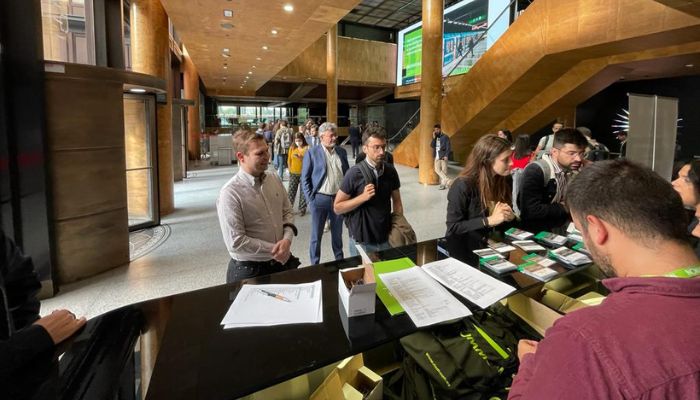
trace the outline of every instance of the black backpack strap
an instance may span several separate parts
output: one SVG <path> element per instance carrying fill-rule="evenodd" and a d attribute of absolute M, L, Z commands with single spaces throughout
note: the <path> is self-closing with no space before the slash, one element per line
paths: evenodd
<path fill-rule="evenodd" d="M 365 160 L 364 160 L 358 164 L 357 165 L 361 172 L 365 181 L 365 184 L 376 184 L 375 176 L 373 171 L 372 171 L 370 166 L 369 166 Z"/>

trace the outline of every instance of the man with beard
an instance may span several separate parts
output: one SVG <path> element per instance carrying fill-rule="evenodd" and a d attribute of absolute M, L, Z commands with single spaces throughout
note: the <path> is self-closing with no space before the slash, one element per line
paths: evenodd
<path fill-rule="evenodd" d="M 227 272 L 227 283 L 295 268 L 299 266 L 299 260 L 290 253 L 292 238 L 297 234 L 291 205 L 286 191 L 279 176 L 266 173 L 269 162 L 269 153 L 264 138 L 248 130 L 239 130 L 233 136 L 233 143 L 240 169 L 221 189 L 216 205 L 224 241 L 231 257 Z"/>
<path fill-rule="evenodd" d="M 698 259 L 686 239 L 686 214 L 681 199 L 669 183 L 652 171 L 626 160 L 599 161 L 586 167 L 569 186 L 567 196 L 574 223 L 581 232 L 593 259 L 609 278 L 602 282 L 611 291 L 601 305 L 577 310 L 561 318 L 546 332 L 541 342 L 523 340 L 519 343 L 518 353 L 521 363 L 511 388 L 509 399 L 700 399 L 700 349 L 697 345 L 697 334 L 700 330 L 700 268 Z"/>
<path fill-rule="evenodd" d="M 344 214 L 350 237 L 349 244 L 349 253 L 354 256 L 358 254 L 355 244 L 359 244 L 367 251 L 377 251 L 389 248 L 388 239 L 392 224 L 392 204 L 394 214 L 403 214 L 403 208 L 400 193 L 400 182 L 398 174 L 393 165 L 385 162 L 386 148 L 386 137 L 380 131 L 367 131 L 363 136 L 363 150 L 366 155 L 365 160 L 349 169 L 342 182 L 334 203 L 334 211 L 338 214 Z"/>
<path fill-rule="evenodd" d="M 569 182 L 579 170 L 583 162 L 585 150 L 588 143 L 586 139 L 579 131 L 569 128 L 558 131 L 554 138 L 554 143 L 550 154 L 545 154 L 541 160 L 531 163 L 524 169 L 519 185 L 517 200 L 521 214 L 522 228 L 536 233 L 540 231 L 560 231 L 569 221 L 569 213 L 566 207 L 566 188 Z"/>

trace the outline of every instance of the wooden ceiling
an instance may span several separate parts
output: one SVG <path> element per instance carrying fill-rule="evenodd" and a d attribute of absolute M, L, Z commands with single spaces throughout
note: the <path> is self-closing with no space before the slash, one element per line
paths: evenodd
<path fill-rule="evenodd" d="M 267 0 L 263 1 L 243 0 L 161 0 L 162 3 L 208 91 L 221 95 L 250 96 L 326 32 L 354 8 L 361 0 Z M 224 10 L 232 10 L 232 17 L 226 17 Z M 294 8 L 290 13 L 284 9 L 287 4 Z"/>

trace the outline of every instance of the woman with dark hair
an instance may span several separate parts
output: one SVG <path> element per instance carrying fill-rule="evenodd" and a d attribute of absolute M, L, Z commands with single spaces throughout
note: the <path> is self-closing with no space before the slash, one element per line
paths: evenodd
<path fill-rule="evenodd" d="M 502 129 L 497 132 L 498 137 L 504 138 L 504 139 L 508 140 L 509 143 L 513 143 L 512 132 L 506 129 Z"/>
<path fill-rule="evenodd" d="M 524 169 L 531 160 L 532 158 L 532 152 L 530 148 L 530 136 L 526 134 L 521 134 L 517 136 L 514 147 L 514 151 L 511 157 L 512 162 L 511 169 Z"/>
<path fill-rule="evenodd" d="M 699 222 L 700 214 L 700 160 L 694 160 L 689 163 L 684 165 L 678 172 L 678 178 L 672 182 L 673 187 L 679 194 L 685 207 L 695 210 L 694 215 L 688 228 L 689 234 L 694 238 L 694 247 L 696 254 L 700 256 L 700 226 Z"/>
<path fill-rule="evenodd" d="M 461 173 L 454 181 L 448 193 L 447 218 L 446 218 L 448 245 L 451 255 L 453 250 L 462 251 L 466 248 L 470 248 L 468 253 L 483 244 L 488 235 L 489 228 L 497 226 L 514 219 L 514 214 L 511 208 L 511 185 L 510 181 L 511 145 L 508 141 L 490 133 L 480 138 L 474 146 Z"/>
<path fill-rule="evenodd" d="M 288 190 L 289 200 L 292 207 L 293 208 L 297 190 L 299 193 L 299 201 L 298 210 L 301 216 L 305 215 L 306 211 L 306 201 L 303 192 L 299 190 L 303 160 L 305 154 L 308 148 L 303 132 L 299 132 L 294 135 L 294 140 L 289 150 L 287 163 L 288 165 L 290 176 Z"/>

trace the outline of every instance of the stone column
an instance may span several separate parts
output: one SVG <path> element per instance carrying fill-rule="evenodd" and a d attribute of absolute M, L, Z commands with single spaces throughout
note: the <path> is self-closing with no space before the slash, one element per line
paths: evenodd
<path fill-rule="evenodd" d="M 158 168 L 160 215 L 166 215 L 172 212 L 174 208 L 174 194 L 172 132 L 172 93 L 168 23 L 168 17 L 159 0 L 132 0 L 131 41 L 133 71 L 155 76 L 166 80 L 167 86 L 166 103 L 159 103 L 156 110 L 157 118 Z"/>
<path fill-rule="evenodd" d="M 326 113 L 328 122 L 332 122 L 337 124 L 337 113 L 338 107 L 337 88 L 338 84 L 337 75 L 337 25 L 334 25 L 327 33 L 326 65 L 327 69 L 327 100 Z"/>
<path fill-rule="evenodd" d="M 185 99 L 194 100 L 194 106 L 188 107 L 188 128 L 187 132 L 188 152 L 188 156 L 189 160 L 195 160 L 199 159 L 200 151 L 200 113 L 199 76 L 197 70 L 186 50 L 183 53 L 184 92 Z"/>
<path fill-rule="evenodd" d="M 425 184 L 436 184 L 439 180 L 434 171 L 434 155 L 430 144 L 432 137 L 433 126 L 441 121 L 442 71 L 442 43 L 443 21 L 443 0 L 422 0 L 422 45 L 421 78 L 419 149 L 419 182 Z"/>

